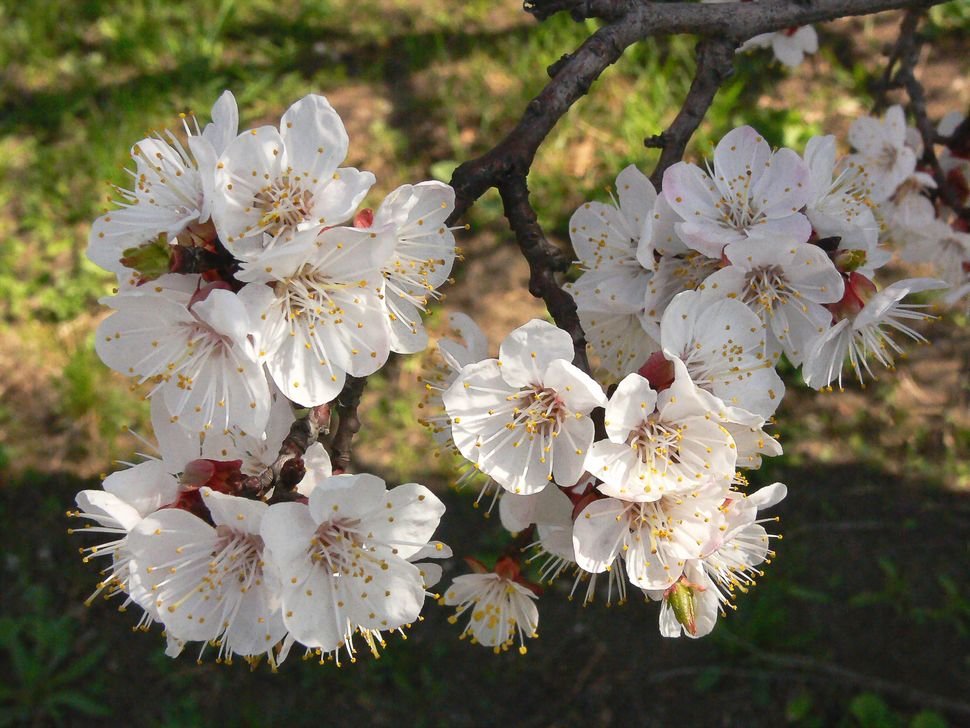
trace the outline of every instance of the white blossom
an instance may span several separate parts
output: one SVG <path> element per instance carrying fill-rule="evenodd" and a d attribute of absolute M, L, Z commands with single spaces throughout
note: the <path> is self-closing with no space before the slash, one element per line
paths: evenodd
<path fill-rule="evenodd" d="M 237 277 L 250 283 L 241 291 L 240 296 L 256 325 L 254 333 L 260 361 L 264 361 L 273 380 L 287 398 L 304 406 L 316 406 L 333 400 L 342 388 L 347 374 L 360 377 L 372 374 L 386 362 L 390 351 L 390 325 L 381 303 L 384 287 L 380 269 L 390 254 L 394 241 L 387 232 L 336 226 L 319 233 L 316 228 L 296 233 L 286 247 L 262 255 L 259 261 L 244 263 Z"/>
<path fill-rule="evenodd" d="M 123 374 L 156 383 L 151 395 L 164 397 L 167 410 L 185 428 L 199 432 L 210 430 L 223 431 L 234 425 L 255 432 L 264 428 L 268 415 L 269 389 L 249 336 L 253 326 L 242 301 L 231 291 L 212 285 L 195 290 L 202 283 L 197 277 L 172 274 L 105 300 L 116 311 L 98 327 L 95 344 L 97 353 L 107 365 Z"/>
<path fill-rule="evenodd" d="M 882 121 L 866 116 L 856 119 L 851 125 L 848 136 L 851 144 L 858 152 L 849 158 L 864 170 L 870 183 L 870 193 L 873 201 L 879 203 L 889 198 L 898 186 L 915 171 L 917 156 L 915 150 L 906 144 L 907 128 L 902 106 L 895 105 L 887 109 Z"/>
<path fill-rule="evenodd" d="M 297 231 L 316 227 L 339 225 L 350 217 L 375 181 L 373 174 L 339 166 L 346 157 L 349 141 L 345 128 L 338 114 L 323 96 L 309 95 L 294 103 L 282 116 L 279 127 L 265 126 L 242 133 L 227 146 L 216 164 L 213 218 L 221 240 L 233 255 L 244 261 L 257 260 L 266 252 L 285 246 Z"/>
<path fill-rule="evenodd" d="M 131 270 L 120 261 L 126 250 L 160 240 L 165 245 L 184 238 L 188 245 L 208 236 L 200 227 L 210 218 L 210 195 L 216 157 L 223 152 L 228 141 L 237 134 L 237 111 L 234 97 L 226 90 L 212 108 L 213 121 L 201 131 L 184 123 L 188 146 L 188 150 L 173 132 L 165 131 L 136 143 L 130 152 L 136 168 L 131 172 L 135 189 L 129 190 L 118 188 L 120 209 L 105 213 L 94 222 L 89 238 L 88 257 L 100 267 L 118 274 L 120 283 L 129 287 L 137 282 Z"/>
<path fill-rule="evenodd" d="M 604 482 L 598 488 L 605 494 L 622 500 L 639 502 L 656 501 L 664 495 L 688 492 L 709 481 L 730 483 L 735 471 L 737 448 L 729 432 L 717 422 L 717 412 L 711 411 L 682 366 L 678 376 L 670 387 L 658 393 L 639 374 L 630 374 L 621 381 L 607 404 L 605 422 L 608 439 L 592 443 L 585 467 Z"/>
<path fill-rule="evenodd" d="M 526 654 L 525 638 L 537 637 L 538 612 L 535 602 L 537 597 L 533 590 L 516 580 L 518 576 L 518 567 L 513 565 L 506 566 L 500 561 L 494 572 L 474 573 L 456 577 L 442 598 L 442 603 L 457 607 L 457 613 L 448 619 L 454 624 L 466 611 L 471 611 L 471 616 L 462 636 L 470 634 L 475 642 L 494 649 L 496 653 L 509 648 L 518 640 L 520 654 Z"/>
<path fill-rule="evenodd" d="M 712 168 L 706 171 L 684 161 L 673 165 L 664 172 L 663 194 L 669 204 L 684 221 L 675 225 L 676 232 L 686 245 L 708 257 L 719 258 L 725 245 L 745 240 L 754 233 L 762 237 L 780 237 L 805 242 L 811 233 L 811 224 L 801 212 L 809 197 L 809 169 L 793 150 L 783 148 L 774 152 L 756 130 L 747 125 L 733 130 L 723 137 L 715 148 Z"/>
<path fill-rule="evenodd" d="M 931 318 L 919 304 L 905 304 L 900 301 L 911 293 L 944 288 L 948 285 L 945 281 L 923 278 L 898 281 L 871 295 L 860 310 L 850 311 L 816 340 L 803 363 L 803 374 L 806 384 L 818 390 L 837 380 L 841 389 L 843 365 L 848 361 L 860 383 L 864 383 L 864 374 L 874 377 L 868 360 L 874 359 L 887 368 L 893 369 L 895 357 L 904 351 L 891 335 L 895 332 L 919 342 L 926 342 L 925 337 L 910 326 L 913 322 Z"/>
<path fill-rule="evenodd" d="M 458 451 L 512 493 L 535 493 L 552 481 L 564 486 L 572 486 L 582 474 L 586 451 L 592 442 L 594 426 L 588 415 L 593 408 L 606 405 L 606 398 L 598 384 L 572 364 L 573 346 L 569 334 L 544 321 L 534 320 L 509 334 L 501 345 L 499 359 L 490 359 L 465 366 L 457 379 L 443 395 L 444 404 L 452 420 L 452 432 Z"/>
<path fill-rule="evenodd" d="M 308 503 L 279 503 L 269 507 L 260 532 L 268 548 L 268 558 L 281 573 L 283 622 L 297 642 L 329 653 L 345 647 L 352 655 L 351 638 L 358 632 L 369 634 L 398 629 L 416 620 L 423 606 L 427 587 L 437 579 L 438 573 L 426 578 L 421 568 L 410 561 L 426 557 L 428 544 L 444 511 L 444 505 L 424 486 L 411 483 L 387 490 L 384 481 L 370 474 L 334 476 L 321 482 L 310 493 Z"/>
<path fill-rule="evenodd" d="M 756 35 L 743 43 L 736 52 L 743 52 L 757 48 L 771 48 L 776 59 L 787 67 L 794 68 L 802 63 L 806 55 L 813 54 L 818 51 L 818 38 L 816 32 L 812 26 L 791 27 L 780 31 Z"/>
<path fill-rule="evenodd" d="M 280 608 L 280 588 L 277 573 L 266 564 L 260 525 L 269 507 L 263 502 L 216 492 L 204 486 L 201 490 L 204 503 L 213 522 L 209 523 L 188 511 L 177 508 L 164 509 L 143 520 L 133 530 L 129 540 L 142 577 L 152 592 L 158 618 L 175 638 L 181 641 L 216 642 L 219 646 L 219 658 L 230 662 L 233 654 L 252 658 L 264 654 L 273 662 L 273 650 L 286 633 Z"/>
<path fill-rule="evenodd" d="M 661 341 L 666 354 L 684 362 L 692 380 L 698 386 L 711 392 L 730 406 L 737 406 L 764 417 L 771 417 L 784 397 L 785 387 L 770 359 L 765 356 L 765 324 L 741 301 L 729 298 L 711 301 L 698 292 L 687 291 L 676 296 L 665 311 L 661 324 Z"/>
<path fill-rule="evenodd" d="M 843 279 L 825 252 L 815 245 L 791 241 L 755 239 L 730 244 L 723 253 L 730 264 L 708 277 L 701 286 L 706 296 L 736 298 L 749 306 L 766 326 L 768 335 L 765 355 L 773 361 L 781 347 L 794 364 L 800 364 L 812 343 L 831 324 L 831 314 L 822 304 L 833 303 L 841 299 L 844 291 Z"/>
<path fill-rule="evenodd" d="M 391 350 L 400 353 L 413 353 L 425 349 L 428 339 L 421 318 L 426 309 L 429 297 L 438 297 L 437 289 L 448 280 L 455 258 L 455 243 L 453 234 L 445 222 L 454 209 L 454 191 L 449 185 L 430 181 L 400 187 L 387 196 L 374 215 L 372 225 L 376 230 L 391 226 L 395 242 L 392 255 L 381 269 L 385 280 L 384 305 L 390 318 Z"/>

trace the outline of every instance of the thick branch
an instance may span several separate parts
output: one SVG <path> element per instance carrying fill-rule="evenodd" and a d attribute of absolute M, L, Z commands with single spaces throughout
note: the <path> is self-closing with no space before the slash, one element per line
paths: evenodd
<path fill-rule="evenodd" d="M 688 33 L 743 40 L 758 34 L 849 16 L 870 14 L 892 9 L 908 7 L 926 7 L 946 0 L 805 0 L 801 2 L 786 0 L 770 0 L 761 2 L 712 4 L 651 2 L 647 0 L 527 0 L 524 9 L 541 21 L 561 11 L 567 11 L 578 21 L 594 18 L 612 22 L 623 20 L 652 26 L 654 35 L 678 33 Z"/>
<path fill-rule="evenodd" d="M 721 39 L 703 39 L 698 43 L 696 72 L 686 98 L 679 112 L 668 129 L 658 136 L 644 141 L 647 146 L 662 148 L 661 156 L 651 176 L 651 181 L 656 189 L 660 189 L 664 171 L 682 158 L 688 142 L 705 116 L 720 86 L 733 72 L 734 43 Z"/>
<path fill-rule="evenodd" d="M 359 378 L 348 375 L 343 389 L 335 401 L 335 413 L 338 421 L 331 444 L 331 451 L 334 473 L 346 472 L 350 466 L 352 454 L 352 442 L 354 437 L 361 428 L 361 423 L 358 416 L 358 408 L 367 379 L 363 377 Z"/>
<path fill-rule="evenodd" d="M 538 148 L 559 120 L 577 100 L 587 93 L 592 83 L 634 43 L 652 36 L 687 33 L 708 36 L 736 44 L 758 34 L 848 16 L 870 14 L 892 9 L 929 7 L 944 0 L 808 0 L 796 3 L 789 0 L 768 0 L 764 2 L 717 4 L 644 2 L 640 0 L 607 1 L 532 0 L 525 8 L 538 17 L 545 17 L 553 11 L 568 9 L 585 17 L 599 17 L 612 21 L 588 38 L 573 54 L 565 56 L 552 68 L 553 78 L 527 108 L 519 123 L 490 152 L 457 167 L 451 182 L 456 191 L 456 206 L 449 223 L 457 221 L 478 198 L 510 173 L 526 176 Z"/>

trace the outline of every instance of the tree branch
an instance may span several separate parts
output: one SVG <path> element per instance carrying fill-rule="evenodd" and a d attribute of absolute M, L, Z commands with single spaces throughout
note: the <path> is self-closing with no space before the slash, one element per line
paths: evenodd
<path fill-rule="evenodd" d="M 568 332 L 573 337 L 574 353 L 574 364 L 588 373 L 589 367 L 586 350 L 586 341 L 579 319 L 575 301 L 557 282 L 555 273 L 565 271 L 571 263 L 571 258 L 548 242 L 538 222 L 536 214 L 529 201 L 529 193 L 524 175 L 511 175 L 498 184 L 504 207 L 505 214 L 516 237 L 517 242 L 530 267 L 529 291 L 534 296 L 543 300 L 558 327 Z"/>
<path fill-rule="evenodd" d="M 273 464 L 257 475 L 246 478 L 242 483 L 241 492 L 248 497 L 260 498 L 273 489 L 273 501 L 290 500 L 297 485 L 302 478 L 304 472 L 302 458 L 308 448 L 316 442 L 321 434 L 327 434 L 331 415 L 331 408 L 328 403 L 310 409 L 306 415 L 294 421 L 287 436 L 283 441 L 277 458 Z"/>
<path fill-rule="evenodd" d="M 651 176 L 651 181 L 656 189 L 660 189 L 664 173 L 668 167 L 681 160 L 688 142 L 705 116 L 719 88 L 734 71 L 733 60 L 735 43 L 721 39 L 702 39 L 697 45 L 697 65 L 694 77 L 682 107 L 668 129 L 655 137 L 645 140 L 645 146 L 662 148 L 660 158 Z"/>
<path fill-rule="evenodd" d="M 347 471 L 350 466 L 352 455 L 352 442 L 354 437 L 360 429 L 361 425 L 358 415 L 358 409 L 364 388 L 367 381 L 366 377 L 354 377 L 348 375 L 343 389 L 335 401 L 335 413 L 338 420 L 331 443 L 331 451 L 334 474 L 338 474 Z"/>
<path fill-rule="evenodd" d="M 886 10 L 913 7 L 926 7 L 946 0 L 803 0 L 799 2 L 788 0 L 770 0 L 762 2 L 707 4 L 679 2 L 652 2 L 648 0 L 527 0 L 524 4 L 525 10 L 541 21 L 561 11 L 568 11 L 575 20 L 597 19 L 614 22 L 623 20 L 653 27 L 652 35 L 687 33 L 742 40 L 764 33 L 850 16 L 871 14 Z"/>
<path fill-rule="evenodd" d="M 924 14 L 922 10 L 911 9 L 906 14 L 902 22 L 894 56 L 898 61 L 898 68 L 893 76 L 895 84 L 904 88 L 909 98 L 909 107 L 923 142 L 922 162 L 929 171 L 937 185 L 935 194 L 961 218 L 970 223 L 970 208 L 964 207 L 960 194 L 950 184 L 936 154 L 934 146 L 939 140 L 935 127 L 927 112 L 925 91 L 915 75 L 915 68 L 918 63 L 923 39 L 916 31 Z"/>
<path fill-rule="evenodd" d="M 809 0 L 797 3 L 786 0 L 767 0 L 763 2 L 719 4 L 645 2 L 641 0 L 531 0 L 525 8 L 539 19 L 566 9 L 581 18 L 597 17 L 612 21 L 592 34 L 574 53 L 565 56 L 550 68 L 553 78 L 529 104 L 519 122 L 495 147 L 478 158 L 462 164 L 454 172 L 451 183 L 456 192 L 456 206 L 448 224 L 454 224 L 480 196 L 511 172 L 526 176 L 538 148 L 561 118 L 577 100 L 587 93 L 592 83 L 633 44 L 648 37 L 675 34 L 697 34 L 736 44 L 758 34 L 849 16 L 870 14 L 892 9 L 929 7 L 945 0 Z"/>

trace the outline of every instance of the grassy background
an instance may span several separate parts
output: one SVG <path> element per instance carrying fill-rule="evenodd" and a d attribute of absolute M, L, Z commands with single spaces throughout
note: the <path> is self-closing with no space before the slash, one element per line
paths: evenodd
<path fill-rule="evenodd" d="M 786 538 L 764 581 L 707 641 L 661 641 L 654 607 L 580 608 L 552 589 L 542 603 L 540 638 L 525 657 L 498 656 L 459 642 L 442 609 L 429 605 L 426 622 L 389 646 L 383 658 L 337 668 L 291 661 L 280 674 L 164 658 L 159 635 L 130 635 L 135 615 L 115 615 L 112 604 L 80 605 L 96 580 L 95 568 L 81 564 L 63 516 L 77 490 L 136 448 L 125 427 L 147 433 L 146 403 L 96 360 L 90 339 L 112 282 L 83 256 L 89 227 L 125 176 L 129 145 L 152 129 L 176 126 L 178 112 L 196 112 L 203 121 L 222 88 L 236 93 L 244 124 L 273 123 L 291 102 L 311 91 L 328 95 L 351 132 L 350 164 L 375 171 L 379 179 L 370 203 L 400 184 L 433 177 L 447 180 L 454 166 L 494 145 L 546 80 L 545 67 L 576 46 L 594 28 L 559 17 L 537 27 L 514 0 L 419 0 L 167 2 L 163 0 L 3 2 L 0 7 L 0 505 L 6 528 L 0 603 L 0 724 L 136 720 L 149 725 L 356 723 L 583 725 L 614 724 L 919 726 L 965 724 L 970 598 L 967 576 L 970 486 L 966 316 L 947 314 L 931 328 L 937 347 L 917 351 L 899 370 L 868 389 L 821 397 L 792 385 L 779 417 L 787 454 L 756 475 L 760 484 L 785 479 L 792 493 L 782 510 Z M 565 118 L 541 149 L 529 183 L 543 223 L 554 238 L 565 241 L 568 215 L 584 199 L 601 197 L 619 169 L 632 162 L 648 170 L 656 156 L 641 144 L 671 121 L 691 79 L 692 41 L 677 38 L 633 47 Z M 765 55 L 739 57 L 738 72 L 721 91 L 689 154 L 702 155 L 730 127 L 749 122 L 775 143 L 801 146 L 812 133 L 840 133 L 870 105 L 868 85 L 899 17 L 890 15 L 823 26 L 821 52 L 793 74 L 767 62 Z M 524 294 L 527 270 L 510 244 L 496 195 L 488 195 L 473 210 L 457 283 L 431 321 L 456 308 L 481 316 L 493 341 L 542 310 Z M 358 462 L 395 482 L 422 480 L 444 491 L 456 463 L 433 458 L 428 440 L 414 423 L 420 357 L 395 361 L 367 387 Z M 934 115 L 970 104 L 967 60 L 968 5 L 954 3 L 935 9 L 924 74 Z M 471 495 L 449 493 L 445 541 L 474 544 L 485 557 L 498 548 L 496 532 L 471 507 Z"/>

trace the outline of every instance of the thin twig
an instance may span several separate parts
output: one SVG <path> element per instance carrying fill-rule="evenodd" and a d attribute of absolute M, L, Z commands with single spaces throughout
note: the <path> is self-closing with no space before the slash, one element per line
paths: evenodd
<path fill-rule="evenodd" d="M 310 409 L 307 414 L 293 422 L 287 436 L 283 441 L 278 456 L 274 462 L 258 475 L 248 477 L 242 482 L 241 490 L 245 495 L 258 498 L 263 496 L 272 489 L 274 500 L 285 500 L 294 492 L 296 484 L 302 479 L 303 469 L 302 458 L 308 448 L 319 440 L 320 435 L 327 433 L 332 409 L 328 403 Z"/>
<path fill-rule="evenodd" d="M 759 661 L 789 669 L 820 673 L 836 679 L 841 684 L 852 684 L 865 689 L 903 699 L 920 706 L 962 715 L 970 715 L 970 705 L 965 702 L 930 693 L 899 683 L 868 675 L 831 663 L 800 655 L 784 655 L 763 651 L 746 641 L 731 637 L 730 642 L 742 648 Z"/>
<path fill-rule="evenodd" d="M 900 28 L 900 36 L 896 46 L 898 50 L 898 68 L 894 76 L 895 82 L 904 88 L 909 98 L 909 107 L 923 142 L 922 164 L 928 169 L 936 184 L 934 194 L 953 210 L 961 218 L 970 223 L 970 207 L 964 207 L 961 195 L 948 181 L 937 157 L 934 146 L 939 140 L 935 127 L 927 112 L 926 96 L 922 85 L 916 77 L 914 69 L 918 63 L 923 39 L 917 32 L 918 25 L 924 14 L 922 10 L 910 9 L 906 14 Z"/>
<path fill-rule="evenodd" d="M 348 375 L 343 389 L 334 402 L 337 423 L 331 443 L 331 452 L 334 474 L 345 472 L 349 469 L 352 457 L 352 442 L 354 437 L 360 429 L 361 425 L 358 414 L 358 409 L 364 388 L 367 381 L 366 377 L 353 377 Z"/>

